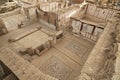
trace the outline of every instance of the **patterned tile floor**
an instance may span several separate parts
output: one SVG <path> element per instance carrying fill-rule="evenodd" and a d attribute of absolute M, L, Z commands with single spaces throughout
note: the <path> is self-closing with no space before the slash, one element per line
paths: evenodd
<path fill-rule="evenodd" d="M 80 42 L 77 41 L 73 39 L 73 40 L 66 45 L 65 48 L 73 53 L 74 53 L 78 56 L 80 57 L 84 56 L 86 52 L 87 52 L 89 48 L 86 46 L 82 44 L 80 46 Z"/>
<path fill-rule="evenodd" d="M 43 64 L 41 68 L 40 66 L 40 69 L 43 73 L 48 74 L 59 79 L 60 80 L 67 80 L 68 76 L 71 74 L 72 70 L 71 68 L 66 65 L 60 60 L 57 58 L 53 56 L 49 59 L 48 59 L 44 65 Z"/>

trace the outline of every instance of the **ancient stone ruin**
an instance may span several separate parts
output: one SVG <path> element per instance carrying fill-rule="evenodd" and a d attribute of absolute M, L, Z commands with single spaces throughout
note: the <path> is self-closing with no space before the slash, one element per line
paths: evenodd
<path fill-rule="evenodd" d="M 120 0 L 0 0 L 0 80 L 120 80 L 120 22 Z"/>

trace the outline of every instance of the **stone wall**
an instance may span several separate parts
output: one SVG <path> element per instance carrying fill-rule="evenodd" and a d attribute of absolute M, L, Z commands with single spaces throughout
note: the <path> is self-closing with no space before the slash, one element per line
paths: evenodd
<path fill-rule="evenodd" d="M 116 23 L 115 25 L 116 19 L 111 19 L 115 21 L 108 22 L 108 23 L 100 38 L 97 42 L 89 57 L 86 62 L 81 71 L 81 75 L 78 78 L 78 80 L 111 80 L 112 76 L 114 72 L 114 66 L 116 58 L 116 48 L 114 47 L 117 47 L 115 38 L 116 38 L 115 32 L 114 34 Z"/>
<path fill-rule="evenodd" d="M 58 26 L 58 15 L 56 13 L 52 12 L 47 12 L 37 9 L 38 14 L 38 18 L 40 21 L 40 23 L 41 21 L 43 25 L 44 24 L 52 29 L 56 30 Z"/>
<path fill-rule="evenodd" d="M 120 40 L 120 22 L 119 24 L 120 20 L 120 15 L 117 17 L 119 17 L 118 21 L 115 21 L 119 23 L 116 24 L 116 29 L 115 34 L 118 36 L 116 37 L 118 48 L 117 46 L 116 59 L 116 63 L 114 64 L 115 70 L 114 74 L 112 78 L 112 80 L 120 80 L 120 42 L 119 44 Z"/>
<path fill-rule="evenodd" d="M 115 68 L 115 71 L 113 75 L 112 80 L 120 80 L 120 44 L 118 42 L 118 50 L 116 56 L 117 54 L 116 63 L 114 64 Z"/>
<path fill-rule="evenodd" d="M 120 12 L 118 11 L 113 9 L 105 8 L 99 7 L 101 6 L 97 7 L 99 6 L 95 4 L 92 4 L 88 3 L 87 6 L 86 15 L 90 16 L 94 16 L 92 17 L 103 20 L 107 20 L 106 21 L 114 17 L 114 14 L 115 16 L 117 12 Z"/>

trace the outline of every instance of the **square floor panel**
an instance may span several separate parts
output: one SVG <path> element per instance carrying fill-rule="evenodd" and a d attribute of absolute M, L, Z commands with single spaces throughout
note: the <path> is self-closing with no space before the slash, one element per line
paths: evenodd
<path fill-rule="evenodd" d="M 46 63 L 42 65 L 44 66 L 40 67 L 40 70 L 44 73 L 59 79 L 60 80 L 67 80 L 67 79 L 70 75 L 72 73 L 72 69 L 66 65 L 60 60 L 56 57 L 53 56 L 45 62 Z"/>
<path fill-rule="evenodd" d="M 84 56 L 88 51 L 89 48 L 83 44 L 75 40 L 72 40 L 72 41 L 68 43 L 65 47 L 66 49 L 80 57 Z"/>

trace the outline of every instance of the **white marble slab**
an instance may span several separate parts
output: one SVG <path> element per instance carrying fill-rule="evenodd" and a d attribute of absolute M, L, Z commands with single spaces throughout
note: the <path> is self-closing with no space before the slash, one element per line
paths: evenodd
<path fill-rule="evenodd" d="M 74 19 L 72 22 L 72 27 L 76 26 L 76 21 Z"/>
<path fill-rule="evenodd" d="M 103 31 L 103 29 L 97 28 L 96 28 L 94 32 L 94 35 L 99 37 Z"/>
<path fill-rule="evenodd" d="M 97 17 L 99 13 L 100 9 L 101 8 L 97 8 L 94 14 L 95 17 Z"/>
<path fill-rule="evenodd" d="M 96 10 L 96 5 L 88 5 L 87 14 L 91 15 L 95 15 L 94 14 Z"/>

